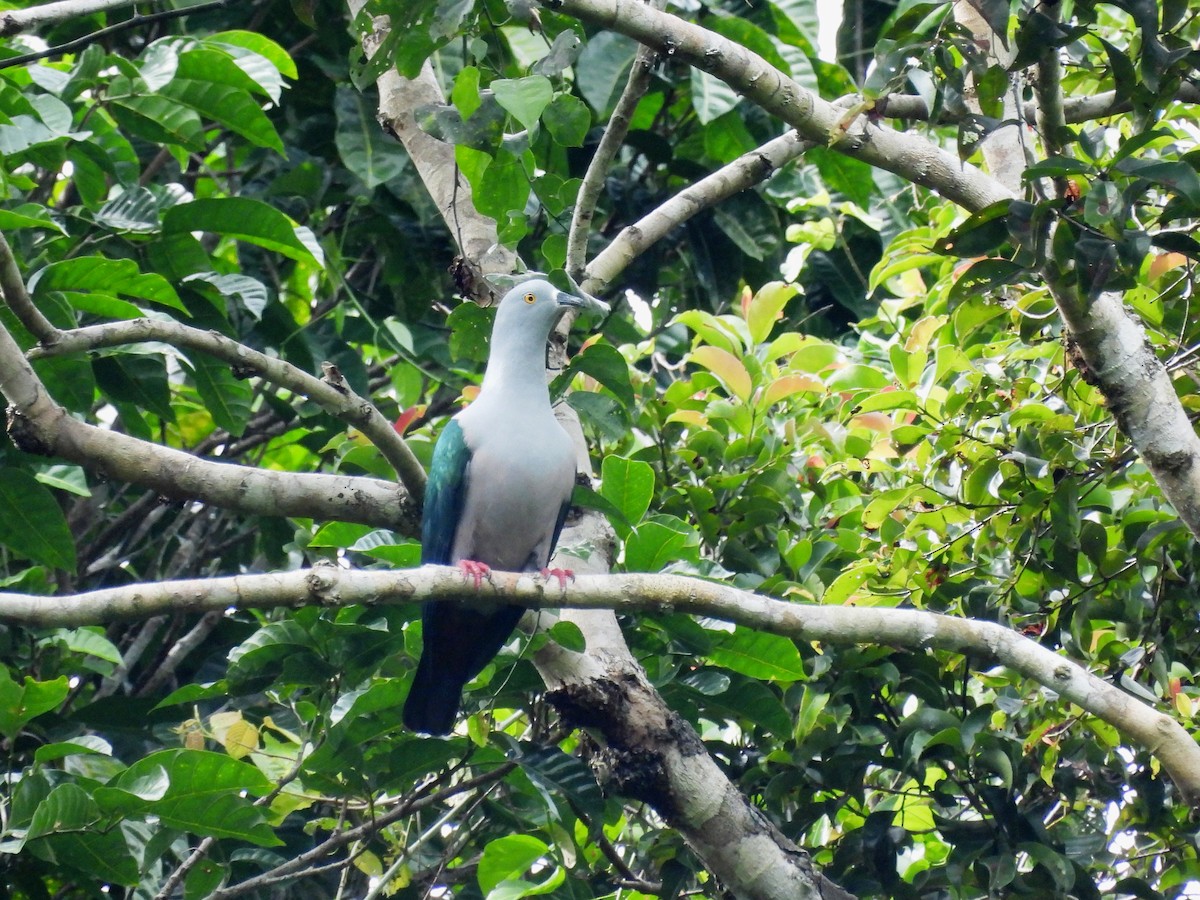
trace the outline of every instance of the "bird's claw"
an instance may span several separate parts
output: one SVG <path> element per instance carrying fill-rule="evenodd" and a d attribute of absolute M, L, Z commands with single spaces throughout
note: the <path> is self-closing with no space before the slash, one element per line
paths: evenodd
<path fill-rule="evenodd" d="M 471 560 L 459 560 L 458 565 L 465 579 L 473 580 L 476 591 L 480 589 L 484 579 L 490 580 L 491 576 L 491 571 L 489 566 L 483 563 Z"/>
<path fill-rule="evenodd" d="M 541 576 L 547 581 L 551 578 L 557 578 L 560 585 L 560 589 L 565 589 L 568 579 L 574 582 L 575 578 L 574 570 L 557 568 L 543 568 L 540 572 Z"/>

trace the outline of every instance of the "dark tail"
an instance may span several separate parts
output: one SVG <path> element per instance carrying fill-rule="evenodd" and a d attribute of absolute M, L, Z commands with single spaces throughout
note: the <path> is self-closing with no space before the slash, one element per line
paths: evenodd
<path fill-rule="evenodd" d="M 413 731 L 436 735 L 448 734 L 454 727 L 461 699 L 462 688 L 465 683 L 449 677 L 444 672 L 440 678 L 435 675 L 429 654 L 425 652 L 420 660 L 411 689 L 405 701 L 402 718 L 405 726 Z"/>
<path fill-rule="evenodd" d="M 403 722 L 410 730 L 436 735 L 447 734 L 453 729 L 458 713 L 463 687 L 483 669 L 508 639 L 524 610 L 514 606 L 502 606 L 487 612 L 467 608 L 455 603 L 427 603 L 423 612 L 423 646 L 422 653 L 403 712 Z"/>

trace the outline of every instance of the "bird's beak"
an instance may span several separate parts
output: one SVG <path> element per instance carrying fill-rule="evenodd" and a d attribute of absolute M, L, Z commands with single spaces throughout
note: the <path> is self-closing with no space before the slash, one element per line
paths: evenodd
<path fill-rule="evenodd" d="M 581 291 L 577 295 L 559 291 L 556 295 L 556 302 L 558 306 L 576 308 L 586 311 L 594 312 L 600 315 L 606 315 L 611 311 L 608 304 L 591 295 Z"/>

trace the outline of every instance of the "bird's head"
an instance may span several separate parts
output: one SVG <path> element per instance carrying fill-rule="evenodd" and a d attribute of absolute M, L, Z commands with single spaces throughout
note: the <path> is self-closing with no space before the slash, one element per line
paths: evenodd
<path fill-rule="evenodd" d="M 540 279 L 532 279 L 516 285 L 502 299 L 497 312 L 496 329 L 512 329 L 540 335 L 544 341 L 560 317 L 567 309 L 572 308 L 604 314 L 609 310 L 607 304 L 581 291 L 578 295 L 562 291 L 547 281 Z"/>

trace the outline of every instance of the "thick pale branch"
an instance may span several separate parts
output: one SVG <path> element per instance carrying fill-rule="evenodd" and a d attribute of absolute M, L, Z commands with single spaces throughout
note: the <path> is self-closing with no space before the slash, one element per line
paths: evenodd
<path fill-rule="evenodd" d="M 7 10 L 0 14 L 0 37 L 11 35 L 47 24 L 52 24 L 90 15 L 94 13 L 134 6 L 140 0 L 60 0 L 60 1 L 18 10 Z"/>
<path fill-rule="evenodd" d="M 635 57 L 624 89 L 615 107 L 582 181 L 568 231 L 566 270 L 574 278 L 583 280 L 588 238 L 596 206 L 612 164 L 628 132 L 633 114 L 649 85 L 658 56 L 650 47 L 642 46 Z M 661 10 L 665 4 L 660 0 L 656 0 L 655 7 Z"/>
<path fill-rule="evenodd" d="M 253 514 L 361 522 L 411 533 L 416 530 L 417 510 L 411 498 L 397 485 L 373 479 L 339 475 L 286 473 L 212 461 L 78 421 L 54 402 L 8 331 L 0 327 L 0 394 L 8 401 L 7 426 L 14 443 L 26 452 L 59 457 L 105 477 L 151 488 L 170 500 L 196 500 Z"/>
<path fill-rule="evenodd" d="M 25 284 L 10 246 L 4 236 L 0 233 L 0 290 L 7 305 L 20 322 L 34 337 L 43 342 L 56 340 L 61 333 L 40 311 L 34 304 L 28 294 Z"/>
<path fill-rule="evenodd" d="M 1200 747 L 1177 722 L 1090 673 L 1080 665 L 999 624 L 913 610 L 804 605 L 780 601 L 730 587 L 681 576 L 645 575 L 581 576 L 565 589 L 529 575 L 495 573 L 483 592 L 490 598 L 534 608 L 612 609 L 619 612 L 676 611 L 713 617 L 800 640 L 948 650 L 1004 665 L 1036 681 L 1109 724 L 1156 755 L 1190 802 L 1200 800 Z M 462 600 L 465 585 L 457 568 L 429 566 L 405 571 L 358 571 L 324 566 L 293 572 L 132 585 L 67 596 L 0 594 L 0 621 L 10 624 L 71 627 L 123 619 L 141 619 L 167 612 L 199 612 L 228 609 Z"/>
<path fill-rule="evenodd" d="M 398 139 L 410 156 L 421 180 L 444 220 L 464 259 L 485 274 L 508 274 L 517 270 L 517 255 L 499 242 L 496 222 L 476 210 L 471 200 L 471 187 L 458 169 L 454 146 L 440 141 L 423 131 L 416 121 L 415 110 L 428 104 L 445 104 L 445 98 L 430 63 L 426 62 L 415 79 L 404 78 L 393 67 L 383 72 L 378 80 L 379 102 L 378 119 L 383 128 Z M 362 37 L 363 51 L 369 57 L 375 53 L 387 35 L 390 25 L 386 17 L 376 17 L 374 30 Z M 348 0 L 347 6 L 352 17 L 357 16 L 366 0 Z"/>
<path fill-rule="evenodd" d="M 562 12 L 623 34 L 659 51 L 718 77 L 757 104 L 792 126 L 805 138 L 833 146 L 838 151 L 894 173 L 915 184 L 929 188 L 973 211 L 1012 196 L 1002 185 L 919 135 L 863 121 L 845 122 L 846 111 L 821 98 L 781 72 L 756 53 L 713 32 L 633 0 L 558 0 L 547 5 Z"/>
<path fill-rule="evenodd" d="M 790 131 L 737 159 L 684 189 L 633 224 L 623 229 L 617 236 L 586 268 L 582 289 L 592 293 L 603 293 L 615 278 L 635 259 L 674 228 L 701 212 L 762 181 L 782 166 L 803 154 L 814 143 L 801 139 L 796 132 Z"/>
<path fill-rule="evenodd" d="M 1119 97 L 1115 91 L 1106 91 L 1094 95 L 1066 98 L 1062 102 L 1064 123 L 1076 124 L 1127 112 L 1132 109 L 1132 100 L 1127 97 Z M 891 118 L 915 120 L 929 120 L 930 113 L 924 98 L 916 95 L 902 94 L 890 94 L 878 99 L 874 106 L 880 115 Z M 1176 100 L 1183 103 L 1200 103 L 1200 88 L 1186 82 L 1180 85 Z M 1040 111 L 1037 102 L 1023 103 L 1021 112 L 1026 124 L 1035 125 Z M 943 111 L 938 121 L 948 123 L 956 121 L 957 117 Z"/>
<path fill-rule="evenodd" d="M 183 349 L 195 350 L 222 360 L 242 374 L 254 374 L 312 400 L 332 415 L 360 430 L 380 451 L 397 472 L 408 491 L 417 498 L 423 494 L 425 479 L 424 470 L 406 443 L 372 403 L 356 394 L 343 382 L 335 384 L 311 375 L 283 360 L 263 354 L 217 332 L 198 329 L 170 320 L 145 318 L 96 325 L 57 333 L 27 354 L 32 359 L 148 341 L 158 341 Z"/>

